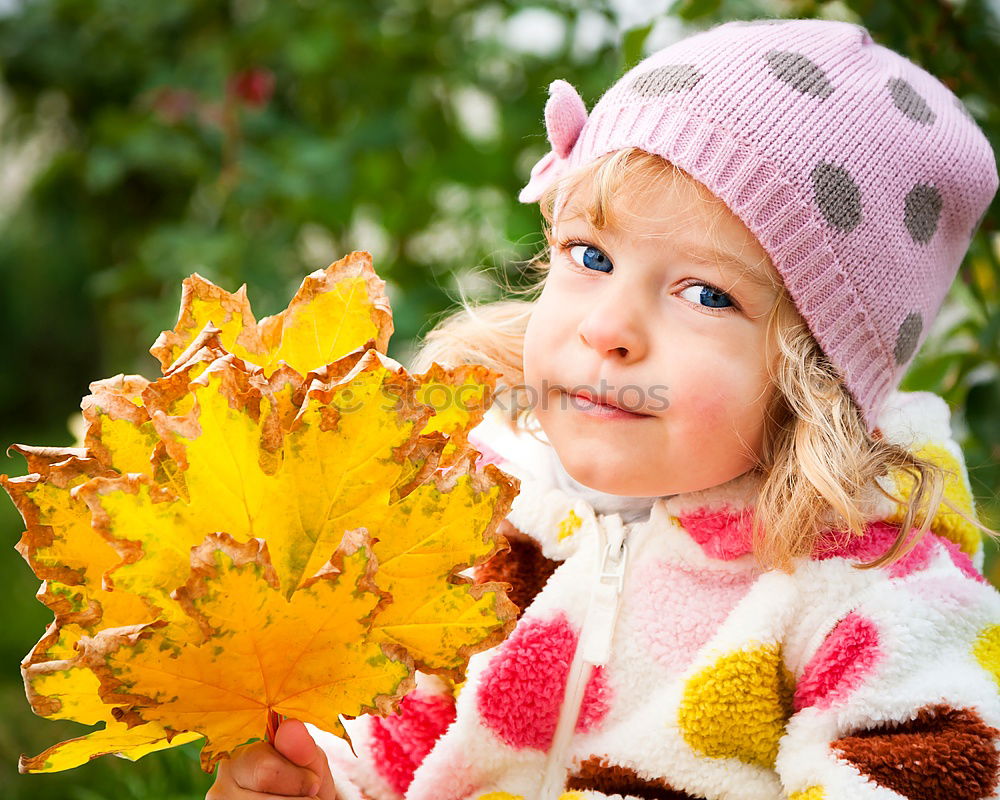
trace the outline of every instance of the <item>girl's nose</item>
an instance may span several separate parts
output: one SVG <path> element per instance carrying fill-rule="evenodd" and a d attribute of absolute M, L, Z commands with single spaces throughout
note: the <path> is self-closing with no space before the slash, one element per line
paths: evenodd
<path fill-rule="evenodd" d="M 617 293 L 610 292 L 584 314 L 578 327 L 578 332 L 582 341 L 601 355 L 607 355 L 630 361 L 635 361 L 643 356 L 645 349 L 645 341 L 639 321 L 639 310 Z"/>

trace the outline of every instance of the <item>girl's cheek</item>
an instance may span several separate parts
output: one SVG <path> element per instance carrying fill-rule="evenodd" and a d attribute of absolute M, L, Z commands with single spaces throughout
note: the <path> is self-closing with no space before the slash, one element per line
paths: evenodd
<path fill-rule="evenodd" d="M 671 403 L 670 413 L 676 418 L 681 417 L 703 436 L 705 430 L 713 430 L 721 434 L 743 427 L 754 400 L 761 388 L 755 380 L 748 380 L 747 372 L 738 364 L 727 364 L 719 359 L 707 368 L 704 361 L 696 358 L 688 360 L 673 372 L 679 380 L 668 393 Z"/>
<path fill-rule="evenodd" d="M 729 401 L 722 397 L 711 387 L 704 387 L 697 397 L 689 397 L 685 407 L 685 417 L 692 429 L 699 432 L 698 440 L 705 446 L 711 448 L 713 443 L 718 441 L 729 428 L 731 424 L 728 419 L 730 411 Z M 707 438 L 704 434 L 708 431 L 714 432 L 712 436 Z"/>
<path fill-rule="evenodd" d="M 755 454 L 759 452 L 763 430 L 767 395 L 767 383 L 762 384 L 753 372 L 735 376 L 733 382 L 725 386 L 705 403 L 714 418 L 711 423 L 717 430 L 725 432 L 735 452 L 751 449 Z"/>
<path fill-rule="evenodd" d="M 532 374 L 539 378 L 551 373 L 552 364 L 563 358 L 562 353 L 576 328 L 575 324 L 565 315 L 549 307 L 537 307 L 533 312 L 525 334 L 524 353 L 525 375 Z"/>

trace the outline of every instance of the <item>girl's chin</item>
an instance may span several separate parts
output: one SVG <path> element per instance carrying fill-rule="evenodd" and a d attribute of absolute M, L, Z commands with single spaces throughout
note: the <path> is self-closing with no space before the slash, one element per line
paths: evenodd
<path fill-rule="evenodd" d="M 591 456 L 591 463 L 584 469 L 575 469 L 570 465 L 563 464 L 568 474 L 579 483 L 593 490 L 608 494 L 627 496 L 654 496 L 644 490 L 643 479 L 648 479 L 648 475 L 637 475 L 633 477 L 617 465 L 610 462 L 604 465 L 603 470 L 599 465 L 596 470 Z M 629 466 L 635 468 L 634 460 Z"/>

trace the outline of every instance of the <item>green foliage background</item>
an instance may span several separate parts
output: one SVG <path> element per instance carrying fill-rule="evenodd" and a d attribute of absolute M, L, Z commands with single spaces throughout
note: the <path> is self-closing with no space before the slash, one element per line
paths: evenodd
<path fill-rule="evenodd" d="M 373 251 L 379 273 L 389 281 L 397 329 L 389 353 L 404 362 L 413 342 L 453 300 L 458 289 L 492 296 L 475 267 L 485 264 L 506 282 L 519 283 L 518 264 L 542 246 L 537 208 L 515 202 L 531 166 L 547 149 L 541 117 L 548 82 L 568 78 L 591 107 L 603 90 L 673 22 L 693 30 L 736 18 L 825 16 L 863 22 L 877 39 L 931 70 L 962 98 L 995 145 L 1000 144 L 1000 105 L 994 71 L 1000 60 L 1000 33 L 983 0 L 954 3 L 680 0 L 646 24 L 622 17 L 620 3 L 435 0 L 169 0 L 30 0 L 12 5 L 0 20 L 0 91 L 3 101 L 0 219 L 0 442 L 63 445 L 73 439 L 66 425 L 92 380 L 121 372 L 156 374 L 146 349 L 176 318 L 181 280 L 194 270 L 231 290 L 246 282 L 259 317 L 281 309 L 306 273 L 358 248 Z M 203 797 L 210 779 L 198 771 L 195 746 L 150 756 L 133 765 L 110 757 L 58 776 L 17 776 L 15 759 L 75 733 L 74 725 L 36 719 L 26 706 L 16 665 L 43 631 L 49 612 L 30 599 L 38 583 L 13 549 L 22 525 L 9 500 L 0 500 L 0 607 L 7 609 L 0 645 L 0 797 L 76 800 Z M 984 522 L 1000 528 L 1000 278 L 994 205 L 978 233 L 942 316 L 902 388 L 940 392 L 951 402 Z M 524 35 L 539 17 L 563 23 L 563 36 L 544 52 Z M 23 463 L 0 457 L 0 471 L 21 475 Z"/>

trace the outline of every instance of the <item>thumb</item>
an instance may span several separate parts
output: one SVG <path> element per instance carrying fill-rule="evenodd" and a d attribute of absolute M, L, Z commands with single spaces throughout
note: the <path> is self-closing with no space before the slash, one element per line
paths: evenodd
<path fill-rule="evenodd" d="M 274 748 L 283 756 L 298 766 L 308 769 L 316 774 L 320 781 L 320 787 L 316 794 L 319 800 L 339 800 L 325 752 L 316 744 L 303 722 L 295 719 L 285 719 L 280 724 L 275 735 Z"/>

